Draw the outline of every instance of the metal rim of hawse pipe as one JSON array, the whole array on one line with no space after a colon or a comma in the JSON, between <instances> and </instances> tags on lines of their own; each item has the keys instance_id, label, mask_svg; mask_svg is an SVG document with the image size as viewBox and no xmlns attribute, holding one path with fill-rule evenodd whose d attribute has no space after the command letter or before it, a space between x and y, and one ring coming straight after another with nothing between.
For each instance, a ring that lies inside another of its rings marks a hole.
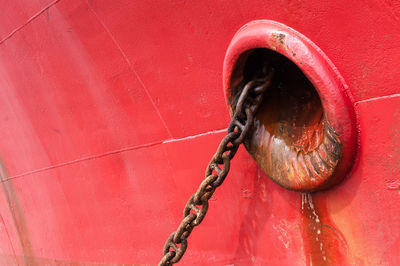
<instances>
[{"instance_id":1,"label":"metal rim of hawse pipe","mask_svg":"<svg viewBox=\"0 0 400 266\"><path fill-rule=\"evenodd\" d=\"M269 69L268 73L263 73L265 77L259 77L248 82L243 88L239 94L235 107L235 111L228 127L227 134L222 140L214 156L213 156L206 169L205 178L196 192L191 196L184 209L183 217L184 217L177 230L170 235L164 246L163 253L164 255L158 265L171 265L178 262L182 257L187 249L188 243L187 239L194 228L200 224L204 218L208 210L209 204L209 200L217 188L222 184L230 169L230 162L245 139L253 123L255 115L262 101L265 92L270 85L273 73L273 69Z\"/></svg>"}]
</instances>

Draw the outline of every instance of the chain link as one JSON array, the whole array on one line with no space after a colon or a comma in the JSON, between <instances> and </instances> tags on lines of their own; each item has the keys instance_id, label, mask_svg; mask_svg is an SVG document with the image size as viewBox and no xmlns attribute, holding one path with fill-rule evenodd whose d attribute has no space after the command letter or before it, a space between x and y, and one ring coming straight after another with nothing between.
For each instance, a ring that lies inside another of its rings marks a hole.
<instances>
[{"instance_id":1,"label":"chain link","mask_svg":"<svg viewBox=\"0 0 400 266\"><path fill-rule=\"evenodd\" d=\"M271 70L266 77L249 81L243 88L238 99L231 122L228 127L227 134L222 140L215 154L212 158L206 169L205 178L200 185L197 191L189 199L184 209L183 216L184 218L176 231L172 233L166 242L163 251L164 255L162 259L158 266L171 265L178 262L184 254L187 248L187 239L194 227L199 225L204 218L208 210L209 205L208 201L212 196L218 186L222 184L230 169L230 162L233 157L244 140L253 123L254 117L261 103L265 91L270 85L273 72Z\"/></svg>"}]
</instances>

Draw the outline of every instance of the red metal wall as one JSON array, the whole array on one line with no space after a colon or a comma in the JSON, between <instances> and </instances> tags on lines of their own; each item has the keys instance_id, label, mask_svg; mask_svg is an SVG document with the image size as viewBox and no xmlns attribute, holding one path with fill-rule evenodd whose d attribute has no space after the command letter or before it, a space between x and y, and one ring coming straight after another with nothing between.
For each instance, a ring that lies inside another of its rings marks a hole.
<instances>
[{"instance_id":1,"label":"red metal wall","mask_svg":"<svg viewBox=\"0 0 400 266\"><path fill-rule=\"evenodd\" d=\"M0 0L0 122L0 147L2 188L0 192L0 263L5 264L117 263L157 264L164 242L180 221L184 204L202 180L205 167L223 135L229 119L222 89L222 64L226 48L237 29L253 19L269 19L279 21L303 33L320 47L338 68L352 92L359 121L360 147L357 161L348 178L340 185L328 191L310 195L287 191L268 180L242 147L233 162L230 175L215 195L206 218L190 237L188 251L181 263L185 265L300 265L319 264L400 265L400 178L400 74L400 5L394 1L313 1L178 1L22 0L14 1Z\"/></svg>"}]
</instances>

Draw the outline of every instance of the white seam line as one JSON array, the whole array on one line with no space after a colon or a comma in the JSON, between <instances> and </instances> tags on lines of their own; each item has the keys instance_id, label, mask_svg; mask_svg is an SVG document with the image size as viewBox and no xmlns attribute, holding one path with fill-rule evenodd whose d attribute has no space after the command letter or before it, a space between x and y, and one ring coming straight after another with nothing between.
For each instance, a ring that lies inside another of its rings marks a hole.
<instances>
[{"instance_id":1,"label":"white seam line","mask_svg":"<svg viewBox=\"0 0 400 266\"><path fill-rule=\"evenodd\" d=\"M356 104L368 102L375 101L375 100L388 99L398 97L400 97L400 95L398 92L397 94L393 94L389 95L376 97L363 100L361 100L354 103Z\"/></svg>"},{"instance_id":2,"label":"white seam line","mask_svg":"<svg viewBox=\"0 0 400 266\"><path fill-rule=\"evenodd\" d=\"M188 140L203 136L225 132L228 129L226 128L223 129L215 130L203 133L202 133L195 135L187 136L182 138L170 139L163 141L162 144L171 143L181 141Z\"/></svg>"},{"instance_id":3,"label":"white seam line","mask_svg":"<svg viewBox=\"0 0 400 266\"><path fill-rule=\"evenodd\" d=\"M215 130L207 132L176 139L172 139L139 145L124 148L103 153L95 155L91 155L65 162L60 163L55 165L44 167L37 169L18 174L8 177L3 180L0 180L0 182L6 182L6 181L18 178L25 176L42 172L74 164L79 163L85 161L97 159L108 156L125 152L147 148L158 145L193 139L198 137L225 132L228 129L221 129L219 130Z\"/></svg>"},{"instance_id":4,"label":"white seam line","mask_svg":"<svg viewBox=\"0 0 400 266\"><path fill-rule=\"evenodd\" d=\"M1 40L0 41L0 45L4 43L22 29L33 21L43 13L45 12L60 1L61 0L55 0L36 13L32 16L26 21L21 25L15 29Z\"/></svg>"}]
</instances>

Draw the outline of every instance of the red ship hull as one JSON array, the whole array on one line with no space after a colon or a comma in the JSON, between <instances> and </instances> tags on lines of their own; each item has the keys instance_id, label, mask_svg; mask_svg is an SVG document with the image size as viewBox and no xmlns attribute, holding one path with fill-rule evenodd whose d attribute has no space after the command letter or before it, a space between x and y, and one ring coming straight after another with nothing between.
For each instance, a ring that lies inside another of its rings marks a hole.
<instances>
[{"instance_id":1,"label":"red ship hull","mask_svg":"<svg viewBox=\"0 0 400 266\"><path fill-rule=\"evenodd\" d=\"M162 248L166 239L180 222L184 205L203 179L204 169L224 134L229 120L222 84L222 66L226 50L235 32L244 24L254 19L269 19L281 22L301 32L321 48L341 73L353 98L359 129L357 159L351 171L342 183L326 191L311 194L289 191L272 182L260 169L243 147L232 162L230 175L211 200L208 214L203 222L190 236L188 250L180 263L188 265L400 265L400 166L400 47L400 5L392 1L221 1L181 2L175 1L21 0L17 1L1 1L0 20L0 120L3 126L0 135L1 178L0 203L0 264L5 265L25 265L156 264L162 256Z\"/></svg>"}]
</instances>

